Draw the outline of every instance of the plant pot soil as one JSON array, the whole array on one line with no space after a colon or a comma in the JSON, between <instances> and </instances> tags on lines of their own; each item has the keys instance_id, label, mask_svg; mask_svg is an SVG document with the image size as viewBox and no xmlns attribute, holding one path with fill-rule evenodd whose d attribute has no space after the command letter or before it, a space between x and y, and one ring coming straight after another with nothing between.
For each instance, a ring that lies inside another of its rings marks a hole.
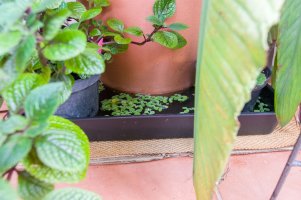
<instances>
[{"instance_id":1,"label":"plant pot soil","mask_svg":"<svg viewBox=\"0 0 301 200\"><path fill-rule=\"evenodd\" d=\"M175 15L167 21L171 23L180 22L188 25L189 29L179 32L186 38L188 43L184 48L176 50L171 50L152 42L142 46L130 45L128 52L114 56L112 62L107 65L106 71L101 78L105 85L117 90L130 93L153 94L169 94L184 90L194 85L195 68L197 53L199 25L200 21L201 5L201 0L177 0L177 9ZM152 7L155 0L131 0L129 4L129 0L111 0L111 6L105 9L101 16L103 20L112 17L122 20L127 27L132 26L138 26L142 28L145 33L150 33L153 29L152 25L145 19L152 14ZM135 42L142 38L132 37Z\"/></svg>"},{"instance_id":2,"label":"plant pot soil","mask_svg":"<svg viewBox=\"0 0 301 200\"><path fill-rule=\"evenodd\" d=\"M87 79L81 80L83 79L76 80L72 89L72 93L68 100L63 104L59 107L55 114L66 118L82 118L93 117L98 113L99 107L99 95L98 91L99 81L99 75L94 75Z\"/></svg>"}]
</instances>

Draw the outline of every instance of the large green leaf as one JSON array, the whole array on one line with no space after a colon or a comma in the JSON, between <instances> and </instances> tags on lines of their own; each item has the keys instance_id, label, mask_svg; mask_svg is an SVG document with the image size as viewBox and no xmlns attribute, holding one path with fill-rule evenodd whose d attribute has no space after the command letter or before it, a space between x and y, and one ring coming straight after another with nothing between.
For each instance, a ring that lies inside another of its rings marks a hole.
<instances>
[{"instance_id":1,"label":"large green leaf","mask_svg":"<svg viewBox=\"0 0 301 200\"><path fill-rule=\"evenodd\" d=\"M26 156L30 150L32 145L32 140L22 135L12 135L14 136L10 136L8 140L0 147L0 174L2 174L14 166Z\"/></svg>"},{"instance_id":2,"label":"large green leaf","mask_svg":"<svg viewBox=\"0 0 301 200\"><path fill-rule=\"evenodd\" d=\"M82 22L93 18L100 14L102 10L101 8L92 8L92 9L85 11L81 16L80 21Z\"/></svg>"},{"instance_id":3,"label":"large green leaf","mask_svg":"<svg viewBox=\"0 0 301 200\"><path fill-rule=\"evenodd\" d=\"M15 60L16 68L19 70L17 71L21 73L25 70L27 62L31 59L31 57L35 51L36 39L34 35L30 35L24 39L16 51L16 62Z\"/></svg>"},{"instance_id":4,"label":"large green leaf","mask_svg":"<svg viewBox=\"0 0 301 200\"><path fill-rule=\"evenodd\" d=\"M135 36L142 36L143 34L143 32L141 28L139 27L129 27L125 29L124 32Z\"/></svg>"},{"instance_id":5,"label":"large green leaf","mask_svg":"<svg viewBox=\"0 0 301 200\"><path fill-rule=\"evenodd\" d=\"M75 188L64 188L66 189L56 190L47 195L44 200L101 200L101 199L97 194L87 191Z\"/></svg>"},{"instance_id":6,"label":"large green leaf","mask_svg":"<svg viewBox=\"0 0 301 200\"><path fill-rule=\"evenodd\" d=\"M1 33L0 34L0 56L5 54L12 50L12 48L16 46L21 40L22 34L18 31L13 31L15 32Z\"/></svg>"},{"instance_id":7,"label":"large green leaf","mask_svg":"<svg viewBox=\"0 0 301 200\"><path fill-rule=\"evenodd\" d=\"M297 109L297 107L301 102L301 89L300 85L301 81L301 22L300 18L301 16L301 2L293 0L286 0L282 12L282 14L279 26L280 29L279 34L279 41L280 45L277 57L278 57L278 63L277 63L280 68L277 74L276 82L275 99L275 107L276 113L281 125L286 125L293 117Z\"/></svg>"},{"instance_id":8,"label":"large green leaf","mask_svg":"<svg viewBox=\"0 0 301 200\"><path fill-rule=\"evenodd\" d=\"M158 17L159 19L164 21L167 18L173 16L176 10L176 1L174 0L156 0L155 4L154 2L153 11L154 15Z\"/></svg>"},{"instance_id":9,"label":"large green leaf","mask_svg":"<svg viewBox=\"0 0 301 200\"><path fill-rule=\"evenodd\" d=\"M40 200L42 199L49 193L54 189L54 185L41 181L32 176L28 173L25 171L18 173L18 191L23 200Z\"/></svg>"},{"instance_id":10,"label":"large green leaf","mask_svg":"<svg viewBox=\"0 0 301 200\"><path fill-rule=\"evenodd\" d=\"M86 48L86 50L78 56L69 60L65 61L65 63L66 67L76 73L81 74L86 74L90 75L99 74L103 73L105 68L105 64L103 58L94 50L90 48Z\"/></svg>"},{"instance_id":11,"label":"large green leaf","mask_svg":"<svg viewBox=\"0 0 301 200\"><path fill-rule=\"evenodd\" d=\"M124 30L124 23L121 21L117 19L113 18L108 20L107 19L107 23L110 28L118 32L121 32L121 34Z\"/></svg>"},{"instance_id":12,"label":"large green leaf","mask_svg":"<svg viewBox=\"0 0 301 200\"><path fill-rule=\"evenodd\" d=\"M0 179L0 194L1 200L15 200L19 199L16 192L13 189L9 184L9 183L2 179Z\"/></svg>"},{"instance_id":13,"label":"large green leaf","mask_svg":"<svg viewBox=\"0 0 301 200\"><path fill-rule=\"evenodd\" d=\"M265 49L268 30L271 25L279 19L279 11L281 4L281 0L252 1L230 0L204 0L203 6L198 58L197 69L196 92L196 105L194 139L195 137L194 156L194 182L197 199L206 200L211 199L215 186L223 172L231 151L239 126L237 118L246 102L250 99L250 93L256 82L256 79L262 67L265 63Z\"/></svg>"},{"instance_id":14,"label":"large green leaf","mask_svg":"<svg viewBox=\"0 0 301 200\"><path fill-rule=\"evenodd\" d=\"M157 31L152 37L153 41L158 43L168 48L175 48L178 44L177 34L176 36L174 33L166 31Z\"/></svg>"},{"instance_id":15,"label":"large green leaf","mask_svg":"<svg viewBox=\"0 0 301 200\"><path fill-rule=\"evenodd\" d=\"M115 37L114 35L114 41L118 44L122 44L120 45L125 44L130 44L132 40L129 38L124 38L124 37L120 35L116 35Z\"/></svg>"},{"instance_id":16,"label":"large green leaf","mask_svg":"<svg viewBox=\"0 0 301 200\"><path fill-rule=\"evenodd\" d=\"M7 120L3 121L0 121L0 135L3 134L11 134L17 132L15 131L20 131L24 129L25 129L28 124L28 122L25 117L18 115L10 115L10 116Z\"/></svg>"},{"instance_id":17,"label":"large green leaf","mask_svg":"<svg viewBox=\"0 0 301 200\"><path fill-rule=\"evenodd\" d=\"M65 30L60 31L51 42L51 43L44 48L43 52L44 56L50 60L59 61L63 61L74 57L78 55L85 50L86 44L86 37L84 33L78 30L65 29Z\"/></svg>"},{"instance_id":18,"label":"large green leaf","mask_svg":"<svg viewBox=\"0 0 301 200\"><path fill-rule=\"evenodd\" d=\"M64 0L33 0L32 11L35 12L39 12L44 10L48 8L49 9L54 9L59 7L63 1Z\"/></svg>"},{"instance_id":19,"label":"large green leaf","mask_svg":"<svg viewBox=\"0 0 301 200\"><path fill-rule=\"evenodd\" d=\"M80 18L82 15L86 10L85 6L79 2L68 2L67 5L68 8L71 12L71 17L78 19L80 19Z\"/></svg>"}]
</instances>

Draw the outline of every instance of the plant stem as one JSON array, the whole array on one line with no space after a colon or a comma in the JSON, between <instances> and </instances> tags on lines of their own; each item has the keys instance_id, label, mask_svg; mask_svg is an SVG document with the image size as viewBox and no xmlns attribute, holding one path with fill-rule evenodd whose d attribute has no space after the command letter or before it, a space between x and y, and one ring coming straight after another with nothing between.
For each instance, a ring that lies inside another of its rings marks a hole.
<instances>
[{"instance_id":1,"label":"plant stem","mask_svg":"<svg viewBox=\"0 0 301 200\"><path fill-rule=\"evenodd\" d=\"M144 41L140 42L138 42L132 41L131 44L139 45L139 46L143 45L148 42L150 42L153 35L161 29L164 27L162 26L157 26L159 27L155 27L151 34L149 34L147 38L146 38L144 34L143 33Z\"/></svg>"},{"instance_id":2,"label":"plant stem","mask_svg":"<svg viewBox=\"0 0 301 200\"><path fill-rule=\"evenodd\" d=\"M6 180L9 181L11 180L13 173L16 169L16 166L13 167L3 174L3 178L4 177L6 176Z\"/></svg>"}]
</instances>

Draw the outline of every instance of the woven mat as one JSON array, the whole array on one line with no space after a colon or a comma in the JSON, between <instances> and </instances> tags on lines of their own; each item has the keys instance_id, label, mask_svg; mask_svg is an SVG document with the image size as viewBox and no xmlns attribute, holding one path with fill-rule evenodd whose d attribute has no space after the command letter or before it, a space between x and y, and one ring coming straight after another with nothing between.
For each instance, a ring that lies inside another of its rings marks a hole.
<instances>
[{"instance_id":1,"label":"woven mat","mask_svg":"<svg viewBox=\"0 0 301 200\"><path fill-rule=\"evenodd\" d=\"M193 148L193 138L181 138L179 139L171 139L149 140L121 141L91 142L90 146L91 150L91 164L103 164L122 163L141 162L162 159L167 157L188 156L192 156ZM300 133L300 128L294 120L284 128L276 127L272 133L267 135L243 136L238 137L235 143L233 154L246 154L253 153L277 151L290 150Z\"/></svg>"}]
</instances>

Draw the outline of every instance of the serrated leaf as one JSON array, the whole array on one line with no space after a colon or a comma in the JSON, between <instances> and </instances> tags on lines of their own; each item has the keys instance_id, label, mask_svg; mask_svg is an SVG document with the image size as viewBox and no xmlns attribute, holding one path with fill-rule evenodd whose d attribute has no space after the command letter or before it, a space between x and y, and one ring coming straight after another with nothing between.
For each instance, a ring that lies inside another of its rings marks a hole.
<instances>
[{"instance_id":1,"label":"serrated leaf","mask_svg":"<svg viewBox=\"0 0 301 200\"><path fill-rule=\"evenodd\" d=\"M184 47L185 45L186 47L187 41L182 35L177 32L173 31L170 31L177 36L178 44L172 49L179 49Z\"/></svg>"},{"instance_id":2,"label":"serrated leaf","mask_svg":"<svg viewBox=\"0 0 301 200\"><path fill-rule=\"evenodd\" d=\"M156 0L153 7L153 11L154 15L158 17L161 21L164 21L165 19L173 16L176 10L176 4L175 0Z\"/></svg>"},{"instance_id":3,"label":"serrated leaf","mask_svg":"<svg viewBox=\"0 0 301 200\"><path fill-rule=\"evenodd\" d=\"M16 51L16 66L17 70L21 73L25 70L27 62L28 62L35 51L36 39L34 35L29 35L28 37L24 39L24 40L20 45Z\"/></svg>"},{"instance_id":4,"label":"serrated leaf","mask_svg":"<svg viewBox=\"0 0 301 200\"><path fill-rule=\"evenodd\" d=\"M33 1L32 10L35 13L37 13L47 9L54 9L59 7L63 1L64 0L35 0Z\"/></svg>"},{"instance_id":5,"label":"serrated leaf","mask_svg":"<svg viewBox=\"0 0 301 200\"><path fill-rule=\"evenodd\" d=\"M116 35L115 37L114 35L114 41L118 44L130 44L132 40L129 38L125 38L120 35Z\"/></svg>"},{"instance_id":6,"label":"serrated leaf","mask_svg":"<svg viewBox=\"0 0 301 200\"><path fill-rule=\"evenodd\" d=\"M1 200L17 200L19 199L16 192L15 193L14 189L9 185L10 184L3 179L0 179L0 194Z\"/></svg>"},{"instance_id":7,"label":"serrated leaf","mask_svg":"<svg viewBox=\"0 0 301 200\"><path fill-rule=\"evenodd\" d=\"M67 3L67 7L71 12L71 17L78 19L80 19L82 15L86 10L85 6L82 3L78 2L69 2Z\"/></svg>"},{"instance_id":8,"label":"serrated leaf","mask_svg":"<svg viewBox=\"0 0 301 200\"><path fill-rule=\"evenodd\" d=\"M108 20L107 19L107 23L110 28L118 32L121 32L121 34L124 30L124 23L121 21L117 19L112 18Z\"/></svg>"},{"instance_id":9,"label":"serrated leaf","mask_svg":"<svg viewBox=\"0 0 301 200\"><path fill-rule=\"evenodd\" d=\"M11 115L8 119L4 121L0 121L0 135L3 134L7 134L16 133L14 132L19 131L25 129L28 124L28 122L25 117L18 115Z\"/></svg>"},{"instance_id":10,"label":"serrated leaf","mask_svg":"<svg viewBox=\"0 0 301 200\"><path fill-rule=\"evenodd\" d=\"M62 9L52 13L48 16L46 18L45 25L43 31L43 35L45 40L52 40L61 29L61 25L62 26L64 22L71 13L68 9Z\"/></svg>"},{"instance_id":11,"label":"serrated leaf","mask_svg":"<svg viewBox=\"0 0 301 200\"><path fill-rule=\"evenodd\" d=\"M30 150L32 145L32 140L22 135L14 135L9 137L7 141L0 147L0 174L2 174L14 166L26 156Z\"/></svg>"},{"instance_id":12,"label":"serrated leaf","mask_svg":"<svg viewBox=\"0 0 301 200\"><path fill-rule=\"evenodd\" d=\"M278 49L278 58L277 63L279 67L277 74L275 92L275 109L278 119L282 126L286 125L294 116L298 106L301 102L301 89L300 85L301 77L301 65L300 67L301 59L300 55L301 51L301 28L300 30L301 23L300 19L301 15L300 11L301 7L301 1L286 0L282 12L281 19L279 25L279 41L280 45Z\"/></svg>"},{"instance_id":13,"label":"serrated leaf","mask_svg":"<svg viewBox=\"0 0 301 200\"><path fill-rule=\"evenodd\" d=\"M90 75L99 74L103 73L105 68L105 64L103 58L94 50L90 48L86 48L86 50L78 56L72 59L65 61L65 66L69 69L76 73L81 74L85 74Z\"/></svg>"},{"instance_id":14,"label":"serrated leaf","mask_svg":"<svg viewBox=\"0 0 301 200\"><path fill-rule=\"evenodd\" d=\"M20 42L22 38L22 34L18 31L13 31L15 32L0 33L0 56L1 56L9 52Z\"/></svg>"},{"instance_id":15,"label":"serrated leaf","mask_svg":"<svg viewBox=\"0 0 301 200\"><path fill-rule=\"evenodd\" d=\"M165 31L159 31L155 33L152 37L153 41L158 43L168 48L174 48L178 45L178 41L177 36L173 33Z\"/></svg>"},{"instance_id":16,"label":"serrated leaf","mask_svg":"<svg viewBox=\"0 0 301 200\"><path fill-rule=\"evenodd\" d=\"M125 29L124 32L135 36L142 36L143 34L143 32L140 27L129 27Z\"/></svg>"},{"instance_id":17,"label":"serrated leaf","mask_svg":"<svg viewBox=\"0 0 301 200\"><path fill-rule=\"evenodd\" d=\"M158 26L162 26L164 23L165 22L161 20L156 16L151 16L147 17L147 20L153 24Z\"/></svg>"},{"instance_id":18,"label":"serrated leaf","mask_svg":"<svg viewBox=\"0 0 301 200\"><path fill-rule=\"evenodd\" d=\"M96 7L100 6L101 7L105 7L110 6L110 4L109 0L94 0L94 3Z\"/></svg>"},{"instance_id":19,"label":"serrated leaf","mask_svg":"<svg viewBox=\"0 0 301 200\"><path fill-rule=\"evenodd\" d=\"M42 163L51 168L63 171L73 172L84 171L88 164L86 160L86 153L85 148L87 147L82 144L87 145L87 138L83 131L75 125L74 124L71 131L69 130L71 125L65 128L52 128L50 123L50 128L42 133L42 135L37 138L35 142L35 146L37 154ZM84 144L83 139L85 142Z\"/></svg>"},{"instance_id":20,"label":"serrated leaf","mask_svg":"<svg viewBox=\"0 0 301 200\"><path fill-rule=\"evenodd\" d=\"M171 24L167 27L170 28L172 30L177 31L184 30L188 28L188 26L184 24L180 23L174 23L172 24Z\"/></svg>"},{"instance_id":21,"label":"serrated leaf","mask_svg":"<svg viewBox=\"0 0 301 200\"><path fill-rule=\"evenodd\" d=\"M54 185L47 183L44 182L35 178L25 171L18 173L18 191L23 200L40 200L42 199L49 193L53 190L54 190Z\"/></svg>"},{"instance_id":22,"label":"serrated leaf","mask_svg":"<svg viewBox=\"0 0 301 200\"><path fill-rule=\"evenodd\" d=\"M83 200L101 200L101 199L97 194L87 191L76 188L64 188L66 189L56 190L47 195L44 200Z\"/></svg>"},{"instance_id":23,"label":"serrated leaf","mask_svg":"<svg viewBox=\"0 0 301 200\"><path fill-rule=\"evenodd\" d=\"M279 10L281 6L281 0L254 1L226 0L212 0L203 2L202 18L199 45L197 69L196 94L196 105L194 135L194 183L197 199L206 200L211 200L213 192L217 183L223 172L229 157L239 126L237 118L246 102L250 99L250 95L251 91L255 85L257 77L261 70L259 66L264 66L266 55L266 40L269 27L276 22L279 17ZM247 29L241 28L247 25Z\"/></svg>"},{"instance_id":24,"label":"serrated leaf","mask_svg":"<svg viewBox=\"0 0 301 200\"><path fill-rule=\"evenodd\" d=\"M23 74L17 79L8 87L2 92L2 95L11 113L18 113L22 107L25 99L31 91L33 89L37 86L38 76L37 74Z\"/></svg>"},{"instance_id":25,"label":"serrated leaf","mask_svg":"<svg viewBox=\"0 0 301 200\"><path fill-rule=\"evenodd\" d=\"M85 50L86 44L86 37L84 33L78 30L65 29L65 30L60 31L51 42L51 44L48 44L43 51L44 56L48 59L50 60L57 61L62 61L67 60L74 57L78 55Z\"/></svg>"},{"instance_id":26,"label":"serrated leaf","mask_svg":"<svg viewBox=\"0 0 301 200\"><path fill-rule=\"evenodd\" d=\"M85 11L82 15L80 19L81 22L91 19L95 17L101 13L102 11L102 9L100 8L92 8L92 9Z\"/></svg>"},{"instance_id":27,"label":"serrated leaf","mask_svg":"<svg viewBox=\"0 0 301 200\"><path fill-rule=\"evenodd\" d=\"M60 103L61 94L64 90L64 85L61 81L57 83L49 83L49 84L38 87L31 91L29 95L27 97L24 104L24 109L27 117L31 119L33 121L40 122L44 122L52 115L53 115Z\"/></svg>"}]
</instances>

